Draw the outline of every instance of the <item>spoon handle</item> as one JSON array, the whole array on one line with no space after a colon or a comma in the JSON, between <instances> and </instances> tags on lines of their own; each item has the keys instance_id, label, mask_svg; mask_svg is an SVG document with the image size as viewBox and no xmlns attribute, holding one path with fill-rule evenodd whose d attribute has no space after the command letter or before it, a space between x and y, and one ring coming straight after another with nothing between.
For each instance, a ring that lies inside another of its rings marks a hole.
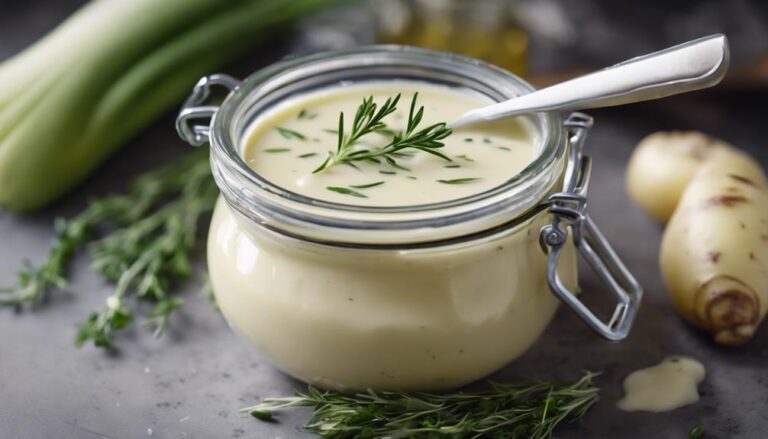
<instances>
[{"instance_id":1,"label":"spoon handle","mask_svg":"<svg viewBox=\"0 0 768 439\"><path fill-rule=\"evenodd\" d=\"M655 99L713 86L719 82L725 74L729 63L729 52L727 38L720 33L695 40L660 51L628 60L610 67L502 102L470 111L449 125L453 127L484 120L492 120L531 112L555 110L573 110L614 106Z\"/></svg>"}]
</instances>

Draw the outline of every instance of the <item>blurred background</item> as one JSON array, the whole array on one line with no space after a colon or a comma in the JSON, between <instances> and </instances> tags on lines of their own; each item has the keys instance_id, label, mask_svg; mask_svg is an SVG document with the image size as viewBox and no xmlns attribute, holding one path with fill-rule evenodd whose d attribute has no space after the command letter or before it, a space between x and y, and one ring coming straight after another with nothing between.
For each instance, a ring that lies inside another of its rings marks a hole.
<instances>
[{"instance_id":1,"label":"blurred background","mask_svg":"<svg viewBox=\"0 0 768 439\"><path fill-rule=\"evenodd\" d=\"M620 2L604 0L374 0L347 9L347 14L342 20L334 13L321 17L306 30L304 43L311 49L326 47L339 48L361 43L386 43L407 44L464 53L506 68L541 86L623 60L629 56L643 54L713 33L726 33L730 39L733 66L726 83L737 88L768 85L768 3L755 0L661 0L637 2Z\"/></svg>"},{"instance_id":2,"label":"blurred background","mask_svg":"<svg viewBox=\"0 0 768 439\"><path fill-rule=\"evenodd\" d=\"M730 40L734 64L726 83L732 87L761 87L768 84L768 2L757 0L653 0L638 2L598 0L352 0L339 7L303 21L295 32L285 35L278 51L296 53L343 48L361 44L384 43L408 44L463 53L489 61L523 76L540 86L619 61L631 55L644 54L691 39L716 32L726 33ZM82 0L33 0L24 2L3 1L3 13L0 19L0 60L26 47L35 37L44 35L59 20L86 2ZM253 67L254 63L246 63L246 67Z\"/></svg>"}]
</instances>

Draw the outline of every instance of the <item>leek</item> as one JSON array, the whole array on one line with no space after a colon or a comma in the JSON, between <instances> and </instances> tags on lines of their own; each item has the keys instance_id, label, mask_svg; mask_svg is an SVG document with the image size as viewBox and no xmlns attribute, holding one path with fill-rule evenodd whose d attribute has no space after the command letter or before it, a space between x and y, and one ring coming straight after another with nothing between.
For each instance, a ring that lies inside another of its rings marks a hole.
<instances>
[{"instance_id":1,"label":"leek","mask_svg":"<svg viewBox=\"0 0 768 439\"><path fill-rule=\"evenodd\" d=\"M118 148L163 113L178 104L199 77L210 73L260 41L268 32L334 2L329 0L95 0L85 6L44 38L24 51L0 64L0 205L16 211L32 210L46 205L73 188Z\"/></svg>"}]
</instances>

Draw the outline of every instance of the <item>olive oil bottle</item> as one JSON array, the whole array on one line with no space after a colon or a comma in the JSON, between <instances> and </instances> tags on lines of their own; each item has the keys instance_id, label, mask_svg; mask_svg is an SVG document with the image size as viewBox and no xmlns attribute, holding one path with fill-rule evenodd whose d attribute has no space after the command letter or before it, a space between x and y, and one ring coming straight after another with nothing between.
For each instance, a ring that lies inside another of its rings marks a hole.
<instances>
[{"instance_id":1,"label":"olive oil bottle","mask_svg":"<svg viewBox=\"0 0 768 439\"><path fill-rule=\"evenodd\" d=\"M487 61L505 68L519 75L524 75L526 68L526 58L528 46L528 35L515 18L516 1L504 0L373 0L372 5L378 21L377 38L382 43L411 45L460 53Z\"/></svg>"}]
</instances>

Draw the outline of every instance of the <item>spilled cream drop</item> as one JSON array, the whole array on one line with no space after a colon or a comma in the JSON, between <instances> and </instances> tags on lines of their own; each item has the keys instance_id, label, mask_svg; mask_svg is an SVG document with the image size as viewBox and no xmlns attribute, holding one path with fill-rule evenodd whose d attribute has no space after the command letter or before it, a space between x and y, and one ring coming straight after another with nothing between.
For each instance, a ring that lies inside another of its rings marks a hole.
<instances>
[{"instance_id":1,"label":"spilled cream drop","mask_svg":"<svg viewBox=\"0 0 768 439\"><path fill-rule=\"evenodd\" d=\"M665 359L658 365L638 370L628 375L623 382L625 397L618 402L618 407L625 411L639 411L660 412L672 410L699 401L698 386L705 377L705 367L699 362L688 357L673 356Z\"/></svg>"}]
</instances>

